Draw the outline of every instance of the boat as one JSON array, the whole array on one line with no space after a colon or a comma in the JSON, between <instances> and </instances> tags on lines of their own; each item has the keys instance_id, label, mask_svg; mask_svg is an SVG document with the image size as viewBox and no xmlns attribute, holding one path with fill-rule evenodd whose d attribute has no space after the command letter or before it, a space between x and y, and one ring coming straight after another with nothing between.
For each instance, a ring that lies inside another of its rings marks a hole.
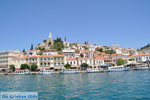
<instances>
[{"instance_id":1,"label":"boat","mask_svg":"<svg viewBox=\"0 0 150 100\"><path fill-rule=\"evenodd\" d=\"M95 73L104 72L104 69L102 68L87 68L87 72L90 73Z\"/></svg>"},{"instance_id":2,"label":"boat","mask_svg":"<svg viewBox=\"0 0 150 100\"><path fill-rule=\"evenodd\" d=\"M15 71L14 74L17 75L29 75L31 73L27 70L17 70L19 71Z\"/></svg>"},{"instance_id":3,"label":"boat","mask_svg":"<svg viewBox=\"0 0 150 100\"><path fill-rule=\"evenodd\" d=\"M150 68L148 65L138 65L140 66L136 66L136 70L149 70Z\"/></svg>"},{"instance_id":4,"label":"boat","mask_svg":"<svg viewBox=\"0 0 150 100\"><path fill-rule=\"evenodd\" d=\"M67 74L78 73L78 70L76 69L63 69L59 72L62 74Z\"/></svg>"},{"instance_id":5,"label":"boat","mask_svg":"<svg viewBox=\"0 0 150 100\"><path fill-rule=\"evenodd\" d=\"M129 70L129 67L125 67L123 64L122 66L118 66L108 67L108 72L119 71L125 71Z\"/></svg>"},{"instance_id":6,"label":"boat","mask_svg":"<svg viewBox=\"0 0 150 100\"><path fill-rule=\"evenodd\" d=\"M46 70L44 69L39 72L40 75L44 75L53 74L54 71L52 70Z\"/></svg>"}]
</instances>

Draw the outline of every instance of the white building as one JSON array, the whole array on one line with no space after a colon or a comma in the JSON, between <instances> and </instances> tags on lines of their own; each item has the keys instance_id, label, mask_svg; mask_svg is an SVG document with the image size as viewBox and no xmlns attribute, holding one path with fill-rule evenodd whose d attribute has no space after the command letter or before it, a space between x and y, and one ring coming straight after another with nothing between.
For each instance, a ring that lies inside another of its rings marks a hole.
<instances>
[{"instance_id":1,"label":"white building","mask_svg":"<svg viewBox=\"0 0 150 100\"><path fill-rule=\"evenodd\" d=\"M74 49L66 48L63 50L63 54L68 58L70 58L74 56L75 54L75 50Z\"/></svg>"},{"instance_id":2,"label":"white building","mask_svg":"<svg viewBox=\"0 0 150 100\"><path fill-rule=\"evenodd\" d=\"M4 51L0 52L0 69L8 69L11 64L12 66L12 59L18 57L23 56L23 55L20 51L16 50L17 51Z\"/></svg>"},{"instance_id":3,"label":"white building","mask_svg":"<svg viewBox=\"0 0 150 100\"><path fill-rule=\"evenodd\" d=\"M150 61L150 54L136 54L131 56L130 57L130 58L135 60L136 62L140 63L148 61Z\"/></svg>"},{"instance_id":4,"label":"white building","mask_svg":"<svg viewBox=\"0 0 150 100\"><path fill-rule=\"evenodd\" d=\"M58 53L56 49L47 49L43 51L43 55L57 55Z\"/></svg>"}]
</instances>

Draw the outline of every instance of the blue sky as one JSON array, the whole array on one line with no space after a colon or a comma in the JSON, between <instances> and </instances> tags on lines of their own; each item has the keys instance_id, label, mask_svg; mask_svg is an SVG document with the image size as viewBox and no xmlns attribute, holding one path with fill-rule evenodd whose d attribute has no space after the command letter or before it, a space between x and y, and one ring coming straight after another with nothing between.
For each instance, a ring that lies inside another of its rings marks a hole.
<instances>
[{"instance_id":1,"label":"blue sky","mask_svg":"<svg viewBox=\"0 0 150 100\"><path fill-rule=\"evenodd\" d=\"M138 48L145 45L150 42L150 0L0 0L0 50L17 50L15 49L23 50L23 48L30 49L31 44L37 45L38 43L42 43L43 40L48 38L49 32L52 32L55 39L58 36L62 37L66 36L68 41L73 42L77 42L84 43L84 41L88 41L94 44L105 45L120 44L122 47L131 48L129 47Z\"/></svg>"}]
</instances>

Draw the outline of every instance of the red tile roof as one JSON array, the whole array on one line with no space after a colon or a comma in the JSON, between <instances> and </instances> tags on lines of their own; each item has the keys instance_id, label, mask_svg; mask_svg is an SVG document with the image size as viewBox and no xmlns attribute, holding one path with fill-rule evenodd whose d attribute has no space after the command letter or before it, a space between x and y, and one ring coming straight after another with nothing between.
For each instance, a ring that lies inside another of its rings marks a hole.
<instances>
[{"instance_id":1,"label":"red tile roof","mask_svg":"<svg viewBox=\"0 0 150 100\"><path fill-rule=\"evenodd\" d=\"M57 54L59 55L42 55L38 56L41 58L52 57L64 57L64 55L63 55Z\"/></svg>"},{"instance_id":2,"label":"red tile roof","mask_svg":"<svg viewBox=\"0 0 150 100\"><path fill-rule=\"evenodd\" d=\"M135 57L139 56L150 55L150 54L145 54L141 53L143 54L136 54L129 57Z\"/></svg>"},{"instance_id":3,"label":"red tile roof","mask_svg":"<svg viewBox=\"0 0 150 100\"><path fill-rule=\"evenodd\" d=\"M68 58L65 60L78 60L75 58Z\"/></svg>"}]
</instances>

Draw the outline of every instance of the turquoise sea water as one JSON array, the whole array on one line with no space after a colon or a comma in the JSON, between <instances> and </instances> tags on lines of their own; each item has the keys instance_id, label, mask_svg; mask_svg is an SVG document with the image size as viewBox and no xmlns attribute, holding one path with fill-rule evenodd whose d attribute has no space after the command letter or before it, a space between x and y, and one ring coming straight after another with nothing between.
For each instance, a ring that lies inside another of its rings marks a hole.
<instances>
[{"instance_id":1,"label":"turquoise sea water","mask_svg":"<svg viewBox=\"0 0 150 100\"><path fill-rule=\"evenodd\" d=\"M39 94L39 100L150 100L150 70L141 70L137 71L133 71L115 72L95 73L72 74L63 74L43 75L0 75L0 92L38 92Z\"/></svg>"}]
</instances>

